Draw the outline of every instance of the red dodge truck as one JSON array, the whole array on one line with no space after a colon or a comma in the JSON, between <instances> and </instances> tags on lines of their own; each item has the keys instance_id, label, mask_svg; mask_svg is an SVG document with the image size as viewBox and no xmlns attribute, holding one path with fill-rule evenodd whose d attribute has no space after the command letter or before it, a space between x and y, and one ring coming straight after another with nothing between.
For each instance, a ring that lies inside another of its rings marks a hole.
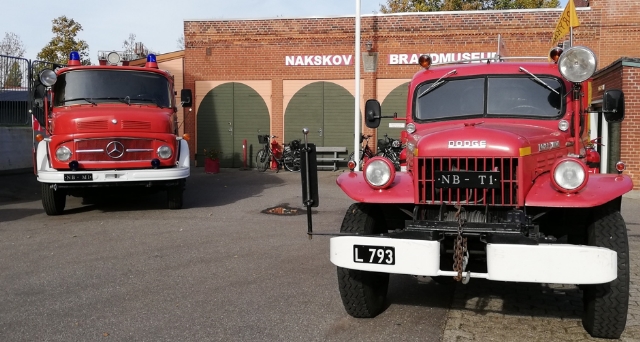
<instances>
[{"instance_id":1,"label":"red dodge truck","mask_svg":"<svg viewBox=\"0 0 640 342\"><path fill-rule=\"evenodd\" d=\"M409 88L405 137L407 163L405 172L397 172L389 160L379 157L370 158L361 172L353 171L338 176L337 184L355 202L347 211L338 236L330 239L330 260L337 266L339 288L346 312L355 317L373 317L384 310L390 273L427 276L442 284L479 278L495 281L578 284L584 294L584 327L593 337L618 338L625 328L629 295L629 259L626 225L620 213L622 195L633 189L632 179L623 173L624 163L617 163L618 174L601 174L598 169L599 157L586 138L589 82L597 67L595 54L586 47L576 46L563 51L559 48L552 49L548 61L492 60L432 65L429 55L422 56L419 63L425 68L413 76ZM622 121L624 115L624 96L618 89L604 92L600 112L608 122ZM378 100L368 100L365 109L365 124L372 129L378 127L382 116Z\"/></svg>"}]
</instances>

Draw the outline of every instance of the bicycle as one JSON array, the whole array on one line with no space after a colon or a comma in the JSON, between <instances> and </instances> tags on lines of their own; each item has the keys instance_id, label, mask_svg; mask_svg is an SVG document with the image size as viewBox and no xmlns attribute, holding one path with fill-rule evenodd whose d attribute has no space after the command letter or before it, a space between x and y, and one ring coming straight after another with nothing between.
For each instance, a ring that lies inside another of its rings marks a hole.
<instances>
[{"instance_id":1,"label":"bicycle","mask_svg":"<svg viewBox=\"0 0 640 342\"><path fill-rule=\"evenodd\" d=\"M259 143L264 145L262 149L259 150L256 156L256 167L258 171L263 172L267 170L270 166L271 160L276 161L277 167L275 172L279 172L280 168L283 167L292 173L300 170L300 151L299 153L300 140L295 140L290 144L285 144L280 158L274 155L270 147L270 140L277 137L276 136L264 135L258 135ZM292 149L291 145L294 145L298 147Z\"/></svg>"},{"instance_id":2,"label":"bicycle","mask_svg":"<svg viewBox=\"0 0 640 342\"><path fill-rule=\"evenodd\" d=\"M368 141L373 135L366 135L362 134L360 138L360 143L364 145L360 150L359 160L358 165L359 170L362 170L363 164L367 162L367 161L375 156L373 150L368 146ZM348 156L348 161L354 161L354 154L353 152Z\"/></svg>"}]
</instances>

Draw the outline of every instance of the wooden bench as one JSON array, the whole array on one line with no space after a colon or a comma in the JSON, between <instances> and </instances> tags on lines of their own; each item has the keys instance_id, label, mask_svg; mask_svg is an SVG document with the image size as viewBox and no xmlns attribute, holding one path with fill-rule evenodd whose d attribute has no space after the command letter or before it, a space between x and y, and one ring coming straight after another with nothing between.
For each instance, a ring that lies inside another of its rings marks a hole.
<instances>
[{"instance_id":1,"label":"wooden bench","mask_svg":"<svg viewBox=\"0 0 640 342\"><path fill-rule=\"evenodd\" d=\"M347 147L323 147L317 146L315 151L319 154L316 158L318 162L318 169L330 169L334 171L338 171L338 162L345 161L347 158L337 156L340 153L347 153ZM333 153L333 157L320 157L319 155L324 153ZM321 165L320 162L331 162L333 165Z\"/></svg>"}]
</instances>

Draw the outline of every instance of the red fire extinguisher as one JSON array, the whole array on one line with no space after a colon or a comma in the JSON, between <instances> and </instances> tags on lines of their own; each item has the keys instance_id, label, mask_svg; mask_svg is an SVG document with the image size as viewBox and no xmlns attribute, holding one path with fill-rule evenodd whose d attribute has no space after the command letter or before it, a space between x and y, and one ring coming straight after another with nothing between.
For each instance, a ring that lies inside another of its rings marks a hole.
<instances>
[{"instance_id":1,"label":"red fire extinguisher","mask_svg":"<svg viewBox=\"0 0 640 342\"><path fill-rule=\"evenodd\" d=\"M274 158L278 157L279 153L279 150L277 141L275 140L275 136L273 136L270 143L271 145L271 149L273 157L271 163L271 169L278 169L278 165L276 159Z\"/></svg>"}]
</instances>

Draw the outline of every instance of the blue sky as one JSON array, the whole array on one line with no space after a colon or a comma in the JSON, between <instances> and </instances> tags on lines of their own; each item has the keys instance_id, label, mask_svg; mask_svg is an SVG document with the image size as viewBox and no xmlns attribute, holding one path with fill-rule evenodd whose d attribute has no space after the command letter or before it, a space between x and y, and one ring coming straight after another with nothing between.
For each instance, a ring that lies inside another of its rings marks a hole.
<instances>
[{"instance_id":1,"label":"blue sky","mask_svg":"<svg viewBox=\"0 0 640 342\"><path fill-rule=\"evenodd\" d=\"M2 6L4 15L0 23L0 39L4 38L5 32L12 32L18 35L26 48L26 58L35 59L37 54L53 37L51 30L53 19L63 15L73 19L81 24L84 30L77 36L89 44L89 57L93 63L97 63L97 54L99 50L121 50L123 43L133 32L136 36L136 41L144 43L148 49L162 53L177 51L177 39L182 36L184 20L203 19L240 19L255 18L349 16L355 15L356 1L340 0L303 1L297 0L249 0L239 1L217 0L186 0L180 1L158 0L146 2L134 2L121 0L53 2L41 0L19 1L4 1ZM381 3L386 3L386 0L361 0L361 14L370 14L378 11ZM568 0L561 0L563 8Z\"/></svg>"}]
</instances>

